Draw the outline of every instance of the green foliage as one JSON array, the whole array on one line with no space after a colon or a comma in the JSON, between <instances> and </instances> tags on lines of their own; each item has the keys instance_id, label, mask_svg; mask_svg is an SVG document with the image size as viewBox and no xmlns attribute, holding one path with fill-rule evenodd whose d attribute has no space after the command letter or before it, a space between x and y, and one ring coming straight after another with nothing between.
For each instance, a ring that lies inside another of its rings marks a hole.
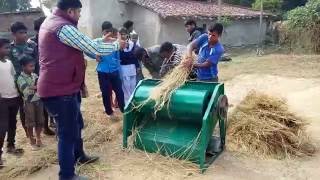
<instances>
[{"instance_id":1,"label":"green foliage","mask_svg":"<svg viewBox=\"0 0 320 180\"><path fill-rule=\"evenodd\" d=\"M297 9L291 10L288 14L288 22L290 27L293 28L313 28L314 26L315 25L320 23L320 0L309 0L307 4L305 6L296 8Z\"/></svg>"},{"instance_id":2,"label":"green foliage","mask_svg":"<svg viewBox=\"0 0 320 180\"><path fill-rule=\"evenodd\" d=\"M32 0L0 0L0 12L9 12L21 10L28 10L31 6L30 1Z\"/></svg>"},{"instance_id":3,"label":"green foliage","mask_svg":"<svg viewBox=\"0 0 320 180\"><path fill-rule=\"evenodd\" d=\"M311 48L316 52L320 52L320 0L309 0L306 4L305 6L296 8L297 9L291 10L288 14L288 19L287 26L290 31L291 37L292 35L291 41L298 41L303 39L308 40L309 46Z\"/></svg>"},{"instance_id":4,"label":"green foliage","mask_svg":"<svg viewBox=\"0 0 320 180\"><path fill-rule=\"evenodd\" d=\"M257 10L259 10L261 6L261 1L263 1L263 6L264 10L268 10L272 12L280 12L281 10L282 5L283 1L284 0L255 0L255 1L252 5L253 8Z\"/></svg>"},{"instance_id":5,"label":"green foliage","mask_svg":"<svg viewBox=\"0 0 320 180\"><path fill-rule=\"evenodd\" d=\"M226 27L232 24L232 21L230 17L222 16L224 17L221 17L220 21L219 19L219 23L220 23L225 27Z\"/></svg>"}]
</instances>

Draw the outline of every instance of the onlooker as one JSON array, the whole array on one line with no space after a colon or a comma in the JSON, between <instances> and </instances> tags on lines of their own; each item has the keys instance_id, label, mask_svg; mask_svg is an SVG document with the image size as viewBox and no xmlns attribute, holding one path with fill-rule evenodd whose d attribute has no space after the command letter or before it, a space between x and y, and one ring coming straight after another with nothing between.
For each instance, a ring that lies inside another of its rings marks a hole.
<instances>
[{"instance_id":1,"label":"onlooker","mask_svg":"<svg viewBox=\"0 0 320 180\"><path fill-rule=\"evenodd\" d=\"M118 50L109 55L100 56L98 60L98 64L96 69L98 73L98 77L101 93L102 91L102 97L105 111L111 120L115 119L114 113L112 107L112 89L115 93L119 109L122 112L124 112L124 105L125 107L124 98L124 94L122 88L122 84L120 74L120 55ZM114 35L115 31L111 22L105 21L102 25L102 32L104 37L110 37L108 38L99 38L95 40L98 43L111 43L115 42L116 38ZM93 55L89 56L93 58L97 58Z\"/></svg>"},{"instance_id":2,"label":"onlooker","mask_svg":"<svg viewBox=\"0 0 320 180\"><path fill-rule=\"evenodd\" d=\"M75 165L77 161L82 164L98 161L98 157L90 157L85 154L83 148L83 141L81 136L81 132L83 128L83 121L80 109L80 90L84 82L85 72L85 62L83 52L87 54L106 55L118 50L124 46L125 42L120 39L114 43L103 43L99 44L95 42L82 33L76 28L79 20L82 4L80 0L58 0L57 7L50 16L46 18L40 29L39 35L40 73L38 85L38 93L49 113L53 115L57 123L58 147L58 156L60 168L59 176L60 180L83 179L82 177L75 175Z\"/></svg>"},{"instance_id":3,"label":"onlooker","mask_svg":"<svg viewBox=\"0 0 320 180\"><path fill-rule=\"evenodd\" d=\"M190 19L186 21L185 24L186 31L189 33L189 37L188 41L191 42L193 41L203 34L203 30L202 28L198 28L196 22L194 20Z\"/></svg>"},{"instance_id":4,"label":"onlooker","mask_svg":"<svg viewBox=\"0 0 320 180\"><path fill-rule=\"evenodd\" d=\"M2 156L3 151L2 150L4 144L4 140L9 128L15 125L17 120L16 119L19 107L19 95L15 83L15 71L13 65L10 60L5 57L9 55L10 47L10 40L0 38L0 95L0 169L3 165ZM11 149L7 149L12 153L17 153L21 154L23 152L22 149L14 149L11 145Z\"/></svg>"},{"instance_id":5,"label":"onlooker","mask_svg":"<svg viewBox=\"0 0 320 180\"><path fill-rule=\"evenodd\" d=\"M37 56L39 56L38 51L38 46L39 42L38 41L39 35L39 31L42 24L46 18L47 17L40 17L34 21L34 29L36 33L36 35L32 37L27 41L30 43L34 43L36 46L37 52ZM53 118L49 116L46 110L44 108L44 125L43 129L44 134L51 136L55 135L55 132L53 131L49 128L49 123L50 125L50 126L54 128L55 127L55 123ZM38 76L40 75L38 74L37 74ZM50 118L50 123L49 121Z\"/></svg>"},{"instance_id":6,"label":"onlooker","mask_svg":"<svg viewBox=\"0 0 320 180\"><path fill-rule=\"evenodd\" d=\"M122 50L120 50L120 58L122 81L122 87L124 94L124 100L127 105L128 101L136 86L136 82L137 82L136 78L137 72L137 68L139 68L139 63L137 58L135 57L134 52L136 47L133 42L129 39L127 39L127 47ZM119 32L124 40L128 37L128 32L125 28L120 28Z\"/></svg>"},{"instance_id":7,"label":"onlooker","mask_svg":"<svg viewBox=\"0 0 320 180\"><path fill-rule=\"evenodd\" d=\"M22 57L27 56L25 55L32 57L34 62L36 66L35 68L35 72L38 73L39 72L38 53L37 46L33 43L31 43L27 42L28 38L27 33L27 27L21 22L16 22L12 24L10 28L14 39L12 43L11 44L11 48L9 56L9 58L12 62L14 66L16 73L16 78L19 76L22 70L21 64L20 62ZM16 124L11 126L8 131L8 138L7 136L8 145L9 149L14 149L15 144L16 128ZM27 138L28 134L25 125L25 116L23 106L23 100L21 95L20 102L20 106L19 111L22 127L24 128Z\"/></svg>"},{"instance_id":8,"label":"onlooker","mask_svg":"<svg viewBox=\"0 0 320 180\"><path fill-rule=\"evenodd\" d=\"M43 145L41 139L41 134L43 127L44 115L44 111L42 103L40 99L36 93L37 91L37 86L38 76L34 73L35 65L32 57L25 56L21 59L21 63L23 70L17 80L17 84L20 92L23 94L26 123L26 126L28 133L32 150L36 150ZM36 133L36 138L34 138L33 133L34 129Z\"/></svg>"},{"instance_id":9,"label":"onlooker","mask_svg":"<svg viewBox=\"0 0 320 180\"><path fill-rule=\"evenodd\" d=\"M141 46L138 34L134 29L134 22L129 20L127 21L123 24L123 27L127 29L128 33L129 36L131 40L136 42L136 45Z\"/></svg>"},{"instance_id":10,"label":"onlooker","mask_svg":"<svg viewBox=\"0 0 320 180\"><path fill-rule=\"evenodd\" d=\"M210 26L208 30L208 34L204 34L202 35L197 39L188 45L188 50L187 52L189 57L193 56L192 55L193 50L198 48L200 49L198 57L197 63L193 63L192 59L190 57L190 60L185 62L185 66L189 68L193 67L197 69L197 79L201 81L208 81L217 82L218 80L218 63L224 52L224 48L220 42L219 43L219 38L222 34L223 30L223 25L219 23L216 24L211 26Z\"/></svg>"}]
</instances>

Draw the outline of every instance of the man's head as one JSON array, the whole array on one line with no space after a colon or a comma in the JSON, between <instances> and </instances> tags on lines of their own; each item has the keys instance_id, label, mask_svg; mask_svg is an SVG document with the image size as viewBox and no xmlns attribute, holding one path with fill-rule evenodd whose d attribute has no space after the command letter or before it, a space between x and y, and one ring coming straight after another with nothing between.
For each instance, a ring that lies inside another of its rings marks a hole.
<instances>
[{"instance_id":1,"label":"man's head","mask_svg":"<svg viewBox=\"0 0 320 180\"><path fill-rule=\"evenodd\" d=\"M27 34L27 30L28 30L24 23L20 22L16 22L10 25L12 26L10 28L13 36L16 43L23 43L27 42L28 37Z\"/></svg>"},{"instance_id":2,"label":"man's head","mask_svg":"<svg viewBox=\"0 0 320 180\"><path fill-rule=\"evenodd\" d=\"M123 27L127 29L130 34L133 30L134 23L131 21L130 20L126 21L123 25Z\"/></svg>"},{"instance_id":3,"label":"man's head","mask_svg":"<svg viewBox=\"0 0 320 180\"><path fill-rule=\"evenodd\" d=\"M223 25L219 23L215 23L217 24L211 25L208 29L208 31L209 43L214 44L218 42L221 35L222 35L223 29Z\"/></svg>"},{"instance_id":4,"label":"man's head","mask_svg":"<svg viewBox=\"0 0 320 180\"><path fill-rule=\"evenodd\" d=\"M10 41L8 39L0 38L0 58L4 58L4 57L9 55L10 49Z\"/></svg>"},{"instance_id":5,"label":"man's head","mask_svg":"<svg viewBox=\"0 0 320 180\"><path fill-rule=\"evenodd\" d=\"M108 21L104 21L102 24L102 34L105 35L109 33L112 33L113 29L113 27L112 23Z\"/></svg>"},{"instance_id":6,"label":"man's head","mask_svg":"<svg viewBox=\"0 0 320 180\"><path fill-rule=\"evenodd\" d=\"M80 0L58 0L57 5L57 7L61 10L65 11L70 18L77 22L79 21L80 17L81 10L82 6L82 4Z\"/></svg>"},{"instance_id":7,"label":"man's head","mask_svg":"<svg viewBox=\"0 0 320 180\"><path fill-rule=\"evenodd\" d=\"M160 55L162 59L169 59L172 55L174 51L175 48L174 48L173 44L169 42L167 42L163 43L160 47Z\"/></svg>"},{"instance_id":8,"label":"man's head","mask_svg":"<svg viewBox=\"0 0 320 180\"><path fill-rule=\"evenodd\" d=\"M190 19L185 22L185 27L187 32L190 33L196 28L196 22L194 20Z\"/></svg>"},{"instance_id":9,"label":"man's head","mask_svg":"<svg viewBox=\"0 0 320 180\"><path fill-rule=\"evenodd\" d=\"M39 18L34 21L34 30L37 32L39 32L40 28L42 24L46 18L46 17L43 16Z\"/></svg>"},{"instance_id":10,"label":"man's head","mask_svg":"<svg viewBox=\"0 0 320 180\"><path fill-rule=\"evenodd\" d=\"M123 40L127 40L129 38L129 34L127 29L125 28L121 28L119 29L119 33L121 36L122 41Z\"/></svg>"},{"instance_id":11,"label":"man's head","mask_svg":"<svg viewBox=\"0 0 320 180\"><path fill-rule=\"evenodd\" d=\"M137 48L134 50L134 54L136 58L140 61L145 62L149 59L148 53L147 53L146 49L142 48L138 47L140 48Z\"/></svg>"},{"instance_id":12,"label":"man's head","mask_svg":"<svg viewBox=\"0 0 320 180\"><path fill-rule=\"evenodd\" d=\"M23 56L20 61L23 71L27 74L30 74L34 72L35 68L35 64L33 58L29 56Z\"/></svg>"}]
</instances>

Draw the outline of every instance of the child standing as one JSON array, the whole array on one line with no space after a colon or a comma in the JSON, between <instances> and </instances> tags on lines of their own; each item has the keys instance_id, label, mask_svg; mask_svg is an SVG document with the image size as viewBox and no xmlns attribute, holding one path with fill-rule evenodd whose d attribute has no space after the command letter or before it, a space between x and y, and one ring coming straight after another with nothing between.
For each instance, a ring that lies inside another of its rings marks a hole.
<instances>
[{"instance_id":1,"label":"child standing","mask_svg":"<svg viewBox=\"0 0 320 180\"><path fill-rule=\"evenodd\" d=\"M122 77L122 87L124 94L125 103L127 104L130 97L134 90L136 86L137 80L136 81L137 71L138 67L139 69L139 64L138 60L134 54L135 44L130 40L128 32L125 28L121 28L119 31L122 37L122 39L127 39L127 47L120 51L120 57Z\"/></svg>"},{"instance_id":2,"label":"child standing","mask_svg":"<svg viewBox=\"0 0 320 180\"><path fill-rule=\"evenodd\" d=\"M27 56L25 55L32 57L33 60L35 64L35 72L38 73L39 71L38 52L36 44L31 42L28 42L28 38L27 33L28 30L24 23L20 22L16 22L12 24L10 28L13 36L13 41L11 44L9 59L11 60L16 72L16 76L17 78L20 74L22 70L21 64L20 62L22 57ZM10 149L14 148L15 138L16 124L15 126L9 127L7 141L8 139L8 145ZM25 125L25 118L23 106L23 100L21 96L20 97L20 106L19 111L21 123L26 133L27 138L28 136L27 131Z\"/></svg>"},{"instance_id":3,"label":"child standing","mask_svg":"<svg viewBox=\"0 0 320 180\"><path fill-rule=\"evenodd\" d=\"M2 150L4 144L4 140L7 132L8 132L9 126L15 125L17 120L16 119L17 114L19 109L19 95L15 83L15 72L12 62L5 58L9 55L10 47L10 41L6 39L0 39L0 96L0 169L3 165L2 156L3 151ZM19 149L11 149L11 152L20 153L22 153L22 149L18 150Z\"/></svg>"},{"instance_id":4,"label":"child standing","mask_svg":"<svg viewBox=\"0 0 320 180\"><path fill-rule=\"evenodd\" d=\"M23 70L17 80L18 87L23 96L25 114L26 126L28 133L31 145L33 150L37 150L38 148L42 146L41 135L42 130L44 122L44 111L43 106L39 98L36 93L37 89L36 85L37 85L38 76L34 73L35 65L31 57L26 56L21 59L21 64ZM36 138L34 138L33 134L34 128L36 133Z\"/></svg>"},{"instance_id":5,"label":"child standing","mask_svg":"<svg viewBox=\"0 0 320 180\"><path fill-rule=\"evenodd\" d=\"M97 58L98 64L96 69L98 74L98 78L104 106L106 114L109 116L109 119L114 120L116 119L112 107L112 89L115 93L116 97L118 106L121 112L124 112L124 94L122 88L122 84L120 74L120 69L119 50L108 55ZM102 25L102 31L104 38L99 38L95 40L98 43L111 43L115 41L117 37L117 31L113 28L111 22L105 21ZM96 58L93 54L89 57Z\"/></svg>"}]
</instances>

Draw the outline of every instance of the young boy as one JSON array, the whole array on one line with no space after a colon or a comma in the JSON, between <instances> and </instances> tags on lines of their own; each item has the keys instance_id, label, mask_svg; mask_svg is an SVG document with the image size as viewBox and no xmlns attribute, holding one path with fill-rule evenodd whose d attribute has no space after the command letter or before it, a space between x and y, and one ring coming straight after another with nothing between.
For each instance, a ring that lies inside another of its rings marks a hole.
<instances>
[{"instance_id":1,"label":"young boy","mask_svg":"<svg viewBox=\"0 0 320 180\"><path fill-rule=\"evenodd\" d=\"M98 64L96 69L98 73L98 78L104 106L106 114L108 115L111 120L115 120L116 118L113 111L112 106L112 89L115 93L116 97L120 111L123 112L125 104L124 103L124 94L122 88L122 84L120 76L120 66L119 53L118 51L106 56L102 56L97 59ZM110 22L106 21L102 25L102 32L104 37L109 36L108 38L99 38L95 40L97 43L110 42L114 42L116 39L117 33ZM89 56L93 58L97 58L93 55Z\"/></svg>"},{"instance_id":2,"label":"young boy","mask_svg":"<svg viewBox=\"0 0 320 180\"><path fill-rule=\"evenodd\" d=\"M10 28L13 36L13 41L11 44L11 48L9 56L9 58L12 62L14 66L16 73L16 78L19 76L22 70L21 64L20 62L22 57L27 56L25 55L32 57L34 62L36 66L35 68L35 72L38 73L39 71L39 66L37 48L36 44L28 42L27 43L28 38L27 33L27 27L21 22L16 22L12 24ZM16 128L16 124L14 127L10 128L8 133L13 135L12 136L8 136L8 146L13 147L14 147L15 139L15 134ZM19 113L22 125L26 133L27 138L28 134L25 127L25 118L23 106L23 100L21 96L20 103L21 101Z\"/></svg>"},{"instance_id":3,"label":"young boy","mask_svg":"<svg viewBox=\"0 0 320 180\"><path fill-rule=\"evenodd\" d=\"M37 89L37 84L38 76L34 73L35 65L32 57L25 56L21 58L21 63L23 71L22 71L17 80L17 84L20 92L22 93L24 102L25 117L26 123L25 123L28 133L32 149L35 150L42 146L41 135L42 130L44 122L44 111L43 106L37 94L36 95ZM34 138L33 133L34 129L36 133L36 138Z\"/></svg>"},{"instance_id":4,"label":"young boy","mask_svg":"<svg viewBox=\"0 0 320 180\"><path fill-rule=\"evenodd\" d=\"M189 68L193 67L197 69L197 80L201 81L205 81L218 82L218 63L224 52L224 48L219 41L220 36L221 37L223 30L223 25L219 23L210 26L208 30L208 34L203 34L198 38L188 45L188 49L187 52L189 57L191 57L193 52L195 49L199 49L199 51L197 63L194 64L191 58L189 61L184 62L184 65Z\"/></svg>"},{"instance_id":5,"label":"young boy","mask_svg":"<svg viewBox=\"0 0 320 180\"><path fill-rule=\"evenodd\" d=\"M42 24L46 18L46 17L42 16L44 17L40 17L34 21L34 30L36 33L36 35L28 39L28 43L33 43L36 47L37 50L38 48L39 41L38 43L39 37L39 31ZM55 123L53 118L49 116L46 110L44 110L44 126L43 133L46 135L50 136L54 136L55 134L55 132L49 128L49 123L50 125L50 127L55 128ZM36 55L39 56L38 51L37 51ZM37 74L38 76L40 75L38 74Z\"/></svg>"},{"instance_id":6,"label":"young boy","mask_svg":"<svg viewBox=\"0 0 320 180\"><path fill-rule=\"evenodd\" d=\"M17 120L16 119L19 107L19 95L15 83L15 71L12 63L5 57L9 55L10 47L10 40L0 38L0 95L0 169L3 164L2 157L2 150L4 143L5 136L8 131L9 127L15 126ZM18 151L17 149L10 149L10 152L20 153L21 155L22 150Z\"/></svg>"}]
</instances>

